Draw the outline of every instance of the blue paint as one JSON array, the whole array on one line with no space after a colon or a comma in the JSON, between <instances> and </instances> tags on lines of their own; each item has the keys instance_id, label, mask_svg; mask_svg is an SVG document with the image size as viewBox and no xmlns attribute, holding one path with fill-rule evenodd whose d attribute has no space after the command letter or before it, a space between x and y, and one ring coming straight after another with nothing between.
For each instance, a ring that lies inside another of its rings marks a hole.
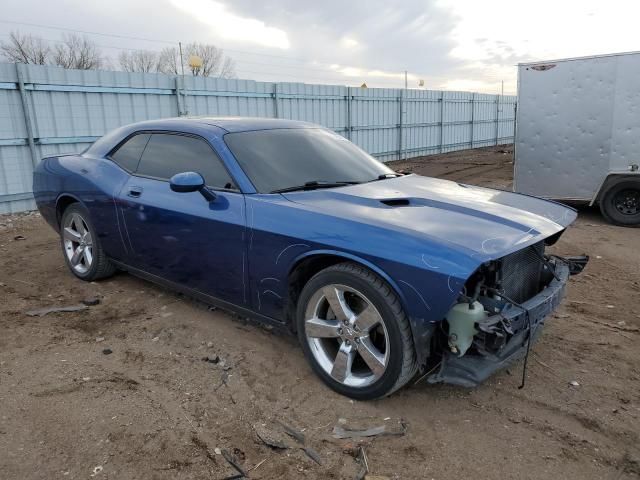
<instances>
[{"instance_id":1,"label":"blue paint","mask_svg":"<svg viewBox=\"0 0 640 480\"><path fill-rule=\"evenodd\" d=\"M483 262L496 259L558 233L575 220L577 212L559 204L532 197L413 175L338 188L280 194L258 194L222 139L227 132L281 128L320 128L312 124L285 120L237 118L196 118L149 121L119 128L96 141L84 154L45 158L34 172L34 197L44 218L57 230L56 203L61 195L72 194L87 207L101 242L109 256L125 264L190 289L256 312L274 321L287 322L289 276L299 263L314 256L333 256L365 265L384 279L397 294L410 320L419 359L423 361L430 334L455 302L465 281ZM171 190L169 182L131 175L105 157L113 147L135 131L176 131L200 136L212 146L230 172L240 192L217 190L215 201L207 202L199 192L179 193ZM404 199L407 205L389 206L381 200ZM126 194L134 187L144 193L134 198Z\"/></svg>"}]
</instances>

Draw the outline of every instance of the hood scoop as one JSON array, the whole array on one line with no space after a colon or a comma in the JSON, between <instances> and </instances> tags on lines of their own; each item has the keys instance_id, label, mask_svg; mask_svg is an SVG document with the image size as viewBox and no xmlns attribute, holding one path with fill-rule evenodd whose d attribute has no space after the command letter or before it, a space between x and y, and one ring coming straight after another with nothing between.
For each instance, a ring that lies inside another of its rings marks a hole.
<instances>
[{"instance_id":1,"label":"hood scoop","mask_svg":"<svg viewBox=\"0 0 640 480\"><path fill-rule=\"evenodd\" d=\"M386 199L380 200L381 203L390 207L395 207L410 206L411 203L409 198L388 198L390 199Z\"/></svg>"}]
</instances>

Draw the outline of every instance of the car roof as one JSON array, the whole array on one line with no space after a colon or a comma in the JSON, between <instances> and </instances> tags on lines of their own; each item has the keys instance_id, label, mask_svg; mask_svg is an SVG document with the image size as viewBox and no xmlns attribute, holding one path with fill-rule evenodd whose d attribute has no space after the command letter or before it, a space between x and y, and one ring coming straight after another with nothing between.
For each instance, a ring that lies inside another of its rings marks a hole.
<instances>
[{"instance_id":1,"label":"car roof","mask_svg":"<svg viewBox=\"0 0 640 480\"><path fill-rule=\"evenodd\" d=\"M147 130L174 131L197 134L203 136L219 137L227 133L264 130L287 129L324 128L316 124L294 120L263 118L241 117L213 117L203 116L201 117L177 117L143 121L123 126L108 133L92 144L84 153L89 155L104 156L123 140L133 133Z\"/></svg>"},{"instance_id":2,"label":"car roof","mask_svg":"<svg viewBox=\"0 0 640 480\"><path fill-rule=\"evenodd\" d=\"M243 117L221 117L193 116L191 117L178 117L147 121L137 123L129 126L139 129L150 128L165 128L170 125L172 129L183 127L190 127L206 125L214 126L222 129L230 133L258 130L283 129L316 128L319 126L312 123L292 120L267 118Z\"/></svg>"}]
</instances>

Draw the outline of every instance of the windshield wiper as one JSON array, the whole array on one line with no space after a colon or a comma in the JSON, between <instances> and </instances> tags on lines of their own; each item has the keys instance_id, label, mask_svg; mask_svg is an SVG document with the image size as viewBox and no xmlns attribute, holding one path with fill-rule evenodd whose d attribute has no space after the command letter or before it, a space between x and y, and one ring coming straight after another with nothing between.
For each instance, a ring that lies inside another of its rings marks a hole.
<instances>
[{"instance_id":1,"label":"windshield wiper","mask_svg":"<svg viewBox=\"0 0 640 480\"><path fill-rule=\"evenodd\" d=\"M311 190L323 188L331 188L343 186L352 185L360 183L361 182L351 181L329 182L325 181L309 181L302 185L283 188L274 190L269 193L281 193L297 191L304 190Z\"/></svg>"}]
</instances>

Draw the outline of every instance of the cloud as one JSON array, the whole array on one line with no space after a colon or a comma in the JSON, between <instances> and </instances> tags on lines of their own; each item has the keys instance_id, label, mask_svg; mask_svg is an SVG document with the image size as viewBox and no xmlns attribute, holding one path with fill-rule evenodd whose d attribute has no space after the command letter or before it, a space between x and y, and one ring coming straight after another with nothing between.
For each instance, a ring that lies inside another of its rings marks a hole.
<instances>
[{"instance_id":1,"label":"cloud","mask_svg":"<svg viewBox=\"0 0 640 480\"><path fill-rule=\"evenodd\" d=\"M322 1L274 0L259 3L251 0L234 0L233 9L241 15L254 15L269 24L284 25L291 42L290 55L309 59L319 66L325 66L326 72L308 72L308 78L338 77L335 70L328 67L333 64L341 65L342 83L359 84L365 81L371 86L400 87L404 86L404 71L408 70L416 78L431 78L430 84L434 85L437 76L444 76L450 70L465 63L448 54L456 46L449 36L458 21L447 6L421 0L407 0L397 3L380 0L362 1L326 0ZM300 74L306 71L301 67Z\"/></svg>"},{"instance_id":2,"label":"cloud","mask_svg":"<svg viewBox=\"0 0 640 480\"><path fill-rule=\"evenodd\" d=\"M191 15L196 21L201 22L213 28L216 34L225 39L245 43L252 43L282 49L288 49L290 45L287 34L284 30L266 25L264 21L249 17L240 16L229 11L226 5L216 1L206 0L170 0L173 5Z\"/></svg>"},{"instance_id":3,"label":"cloud","mask_svg":"<svg viewBox=\"0 0 640 480\"><path fill-rule=\"evenodd\" d=\"M358 85L365 81L369 86L398 87L404 86L404 70L409 71L410 85L423 78L428 89L470 89L493 93L498 92L504 79L506 93L514 93L516 88L516 63L522 62L638 49L634 35L640 12L640 3L621 0L566 0L539 0L535 2L506 2L498 0L405 0L396 3L385 0L111 0L107 2L88 2L84 0L64 0L65 8L60 8L59 1L21 0L3 5L3 19L45 24L84 30L158 39L160 43L104 37L92 37L114 57L123 49L139 48L160 49L168 43L199 41L222 47L235 60L239 77L259 80ZM58 39L61 31L17 27L27 33L35 33L50 39ZM0 23L0 34L6 35L17 26Z\"/></svg>"},{"instance_id":4,"label":"cloud","mask_svg":"<svg viewBox=\"0 0 640 480\"><path fill-rule=\"evenodd\" d=\"M345 36L343 36L340 42L343 47L348 48L355 48L359 46L360 44L357 40L351 37Z\"/></svg>"}]
</instances>

